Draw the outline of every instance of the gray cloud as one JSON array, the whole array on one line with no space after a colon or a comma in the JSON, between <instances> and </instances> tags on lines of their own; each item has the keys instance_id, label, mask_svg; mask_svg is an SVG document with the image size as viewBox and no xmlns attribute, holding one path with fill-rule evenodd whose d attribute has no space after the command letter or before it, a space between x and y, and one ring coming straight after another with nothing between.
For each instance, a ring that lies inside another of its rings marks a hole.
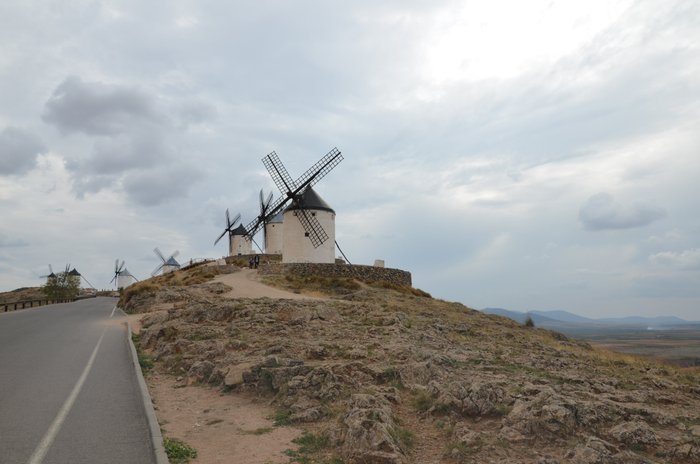
<instances>
[{"instance_id":1,"label":"gray cloud","mask_svg":"<svg viewBox=\"0 0 700 464\"><path fill-rule=\"evenodd\" d=\"M0 232L0 248L24 247L30 245L26 240L20 239L11 238L4 233Z\"/></svg>"},{"instance_id":2,"label":"gray cloud","mask_svg":"<svg viewBox=\"0 0 700 464\"><path fill-rule=\"evenodd\" d=\"M655 206L638 203L631 205L624 205L617 203L611 195L605 192L601 192L590 197L581 207L579 211L579 219L587 230L622 229L627 229L645 226L666 216L666 211Z\"/></svg>"},{"instance_id":3,"label":"gray cloud","mask_svg":"<svg viewBox=\"0 0 700 464\"><path fill-rule=\"evenodd\" d=\"M146 93L134 87L111 85L95 82L85 82L78 77L72 76L65 79L55 90L45 106L45 111L42 117L44 121L55 126L63 133L81 132L90 135L113 135L127 132L131 126L151 121L158 121L159 117L155 111L153 99Z\"/></svg>"},{"instance_id":4,"label":"gray cloud","mask_svg":"<svg viewBox=\"0 0 700 464\"><path fill-rule=\"evenodd\" d=\"M109 138L101 138L95 141L92 152L88 158L71 159L67 161L67 168L72 171L81 173L83 175L116 175L134 169L140 169L154 166L158 162L170 158L170 153L161 134L156 132L140 131L135 131L125 135L119 135Z\"/></svg>"},{"instance_id":5,"label":"gray cloud","mask_svg":"<svg viewBox=\"0 0 700 464\"><path fill-rule=\"evenodd\" d=\"M191 185L204 178L202 172L194 166L181 165L159 169L153 169L132 174L124 179L123 188L128 197L137 203L146 206L153 206L186 196Z\"/></svg>"},{"instance_id":6,"label":"gray cloud","mask_svg":"<svg viewBox=\"0 0 700 464\"><path fill-rule=\"evenodd\" d=\"M184 98L177 100L172 111L158 98L136 87L123 85L110 85L99 82L87 82L76 76L70 76L60 83L46 103L43 120L59 129L62 134L79 133L92 142L92 150L87 153L79 152L65 155L67 169L72 175L74 193L81 198L88 194L121 186L129 199L141 205L156 205L187 193L191 184L201 179L200 171L188 165L180 153L185 132L190 125L206 122L216 116L216 109L205 101ZM154 170L154 166L168 166L163 171ZM172 113L173 117L165 116Z\"/></svg>"},{"instance_id":7,"label":"gray cloud","mask_svg":"<svg viewBox=\"0 0 700 464\"><path fill-rule=\"evenodd\" d=\"M33 168L36 164L37 157L46 152L46 148L38 137L24 130L12 127L6 127L0 134L0 175L24 174Z\"/></svg>"},{"instance_id":8,"label":"gray cloud","mask_svg":"<svg viewBox=\"0 0 700 464\"><path fill-rule=\"evenodd\" d=\"M693 270L700 269L700 248L694 248L678 252L670 251L659 252L650 256L649 258L652 263L658 264L683 270Z\"/></svg>"}]
</instances>

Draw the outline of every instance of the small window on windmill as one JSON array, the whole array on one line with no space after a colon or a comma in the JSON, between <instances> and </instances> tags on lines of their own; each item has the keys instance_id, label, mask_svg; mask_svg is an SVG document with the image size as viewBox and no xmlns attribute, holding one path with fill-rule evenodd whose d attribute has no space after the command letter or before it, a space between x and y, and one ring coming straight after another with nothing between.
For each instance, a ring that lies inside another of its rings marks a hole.
<instances>
[{"instance_id":1,"label":"small window on windmill","mask_svg":"<svg viewBox=\"0 0 700 464\"><path fill-rule=\"evenodd\" d=\"M305 237L309 237L310 233L309 235L309 232L305 232Z\"/></svg>"},{"instance_id":2,"label":"small window on windmill","mask_svg":"<svg viewBox=\"0 0 700 464\"><path fill-rule=\"evenodd\" d=\"M316 212L312 212L311 215L315 217L316 216Z\"/></svg>"}]
</instances>

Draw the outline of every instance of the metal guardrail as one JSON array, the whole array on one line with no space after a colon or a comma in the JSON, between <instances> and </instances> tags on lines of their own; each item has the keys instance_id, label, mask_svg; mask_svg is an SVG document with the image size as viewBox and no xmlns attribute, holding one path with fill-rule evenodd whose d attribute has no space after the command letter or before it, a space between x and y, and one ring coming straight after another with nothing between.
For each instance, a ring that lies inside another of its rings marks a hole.
<instances>
[{"instance_id":1,"label":"metal guardrail","mask_svg":"<svg viewBox=\"0 0 700 464\"><path fill-rule=\"evenodd\" d=\"M62 303L71 301L73 300L59 300L42 299L38 300L27 300L14 302L0 303L0 307L2 307L4 312L8 312L8 311L28 308L41 306L51 304Z\"/></svg>"},{"instance_id":2,"label":"metal guardrail","mask_svg":"<svg viewBox=\"0 0 700 464\"><path fill-rule=\"evenodd\" d=\"M83 295L72 299L63 299L59 300L45 299L37 299L18 301L14 302L0 303L0 308L2 308L2 312L7 312L9 311L37 307L52 304L65 303L87 298L93 298L97 295Z\"/></svg>"}]
</instances>

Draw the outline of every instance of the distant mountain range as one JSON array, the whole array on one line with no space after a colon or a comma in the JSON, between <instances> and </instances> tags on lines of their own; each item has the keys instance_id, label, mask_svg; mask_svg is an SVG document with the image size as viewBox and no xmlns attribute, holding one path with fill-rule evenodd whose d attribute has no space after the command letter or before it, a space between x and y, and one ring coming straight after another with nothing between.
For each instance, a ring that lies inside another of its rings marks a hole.
<instances>
[{"instance_id":1,"label":"distant mountain range","mask_svg":"<svg viewBox=\"0 0 700 464\"><path fill-rule=\"evenodd\" d=\"M628 326L653 328L686 325L696 325L700 322L694 321L689 321L673 316L660 316L654 317L632 316L617 318L588 318L566 311L559 310L551 311L537 311L521 312L500 308L485 308L480 311L485 313L498 315L510 318L520 323L524 323L529 316L532 319L536 326L561 329L561 328L617 326Z\"/></svg>"}]
</instances>

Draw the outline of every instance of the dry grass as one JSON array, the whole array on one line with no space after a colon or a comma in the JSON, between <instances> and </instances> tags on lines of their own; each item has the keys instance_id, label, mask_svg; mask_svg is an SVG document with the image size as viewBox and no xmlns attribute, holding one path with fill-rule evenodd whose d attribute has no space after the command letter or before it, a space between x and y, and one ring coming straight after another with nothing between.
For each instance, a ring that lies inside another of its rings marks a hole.
<instances>
[{"instance_id":1,"label":"dry grass","mask_svg":"<svg viewBox=\"0 0 700 464\"><path fill-rule=\"evenodd\" d=\"M128 287L122 291L118 304L118 306L125 309L129 307L129 303L136 297L148 294L154 294L164 287L184 287L203 283L209 281L221 273L218 268L209 266L199 266L184 270L179 270L138 282Z\"/></svg>"},{"instance_id":2,"label":"dry grass","mask_svg":"<svg viewBox=\"0 0 700 464\"><path fill-rule=\"evenodd\" d=\"M4 292L0 293L0 303L16 302L21 301L41 299L45 299L46 296L43 292L42 287L23 287L8 292Z\"/></svg>"},{"instance_id":3,"label":"dry grass","mask_svg":"<svg viewBox=\"0 0 700 464\"><path fill-rule=\"evenodd\" d=\"M346 295L361 289L367 285L374 288L392 290L402 294L425 298L432 298L430 294L422 290L406 285L400 285L388 282L364 281L366 280L347 277L328 277L316 275L300 275L292 273L287 273L282 275L274 275L266 276L262 279L266 284L287 290L297 293L314 293L316 292L332 296L339 296Z\"/></svg>"},{"instance_id":4,"label":"dry grass","mask_svg":"<svg viewBox=\"0 0 700 464\"><path fill-rule=\"evenodd\" d=\"M338 295L345 295L363 288L357 280L350 278L333 277L311 276L305 276L289 273L282 275L278 275L266 276L262 279L264 283L296 293L311 293L318 292L324 294L333 296Z\"/></svg>"}]
</instances>

